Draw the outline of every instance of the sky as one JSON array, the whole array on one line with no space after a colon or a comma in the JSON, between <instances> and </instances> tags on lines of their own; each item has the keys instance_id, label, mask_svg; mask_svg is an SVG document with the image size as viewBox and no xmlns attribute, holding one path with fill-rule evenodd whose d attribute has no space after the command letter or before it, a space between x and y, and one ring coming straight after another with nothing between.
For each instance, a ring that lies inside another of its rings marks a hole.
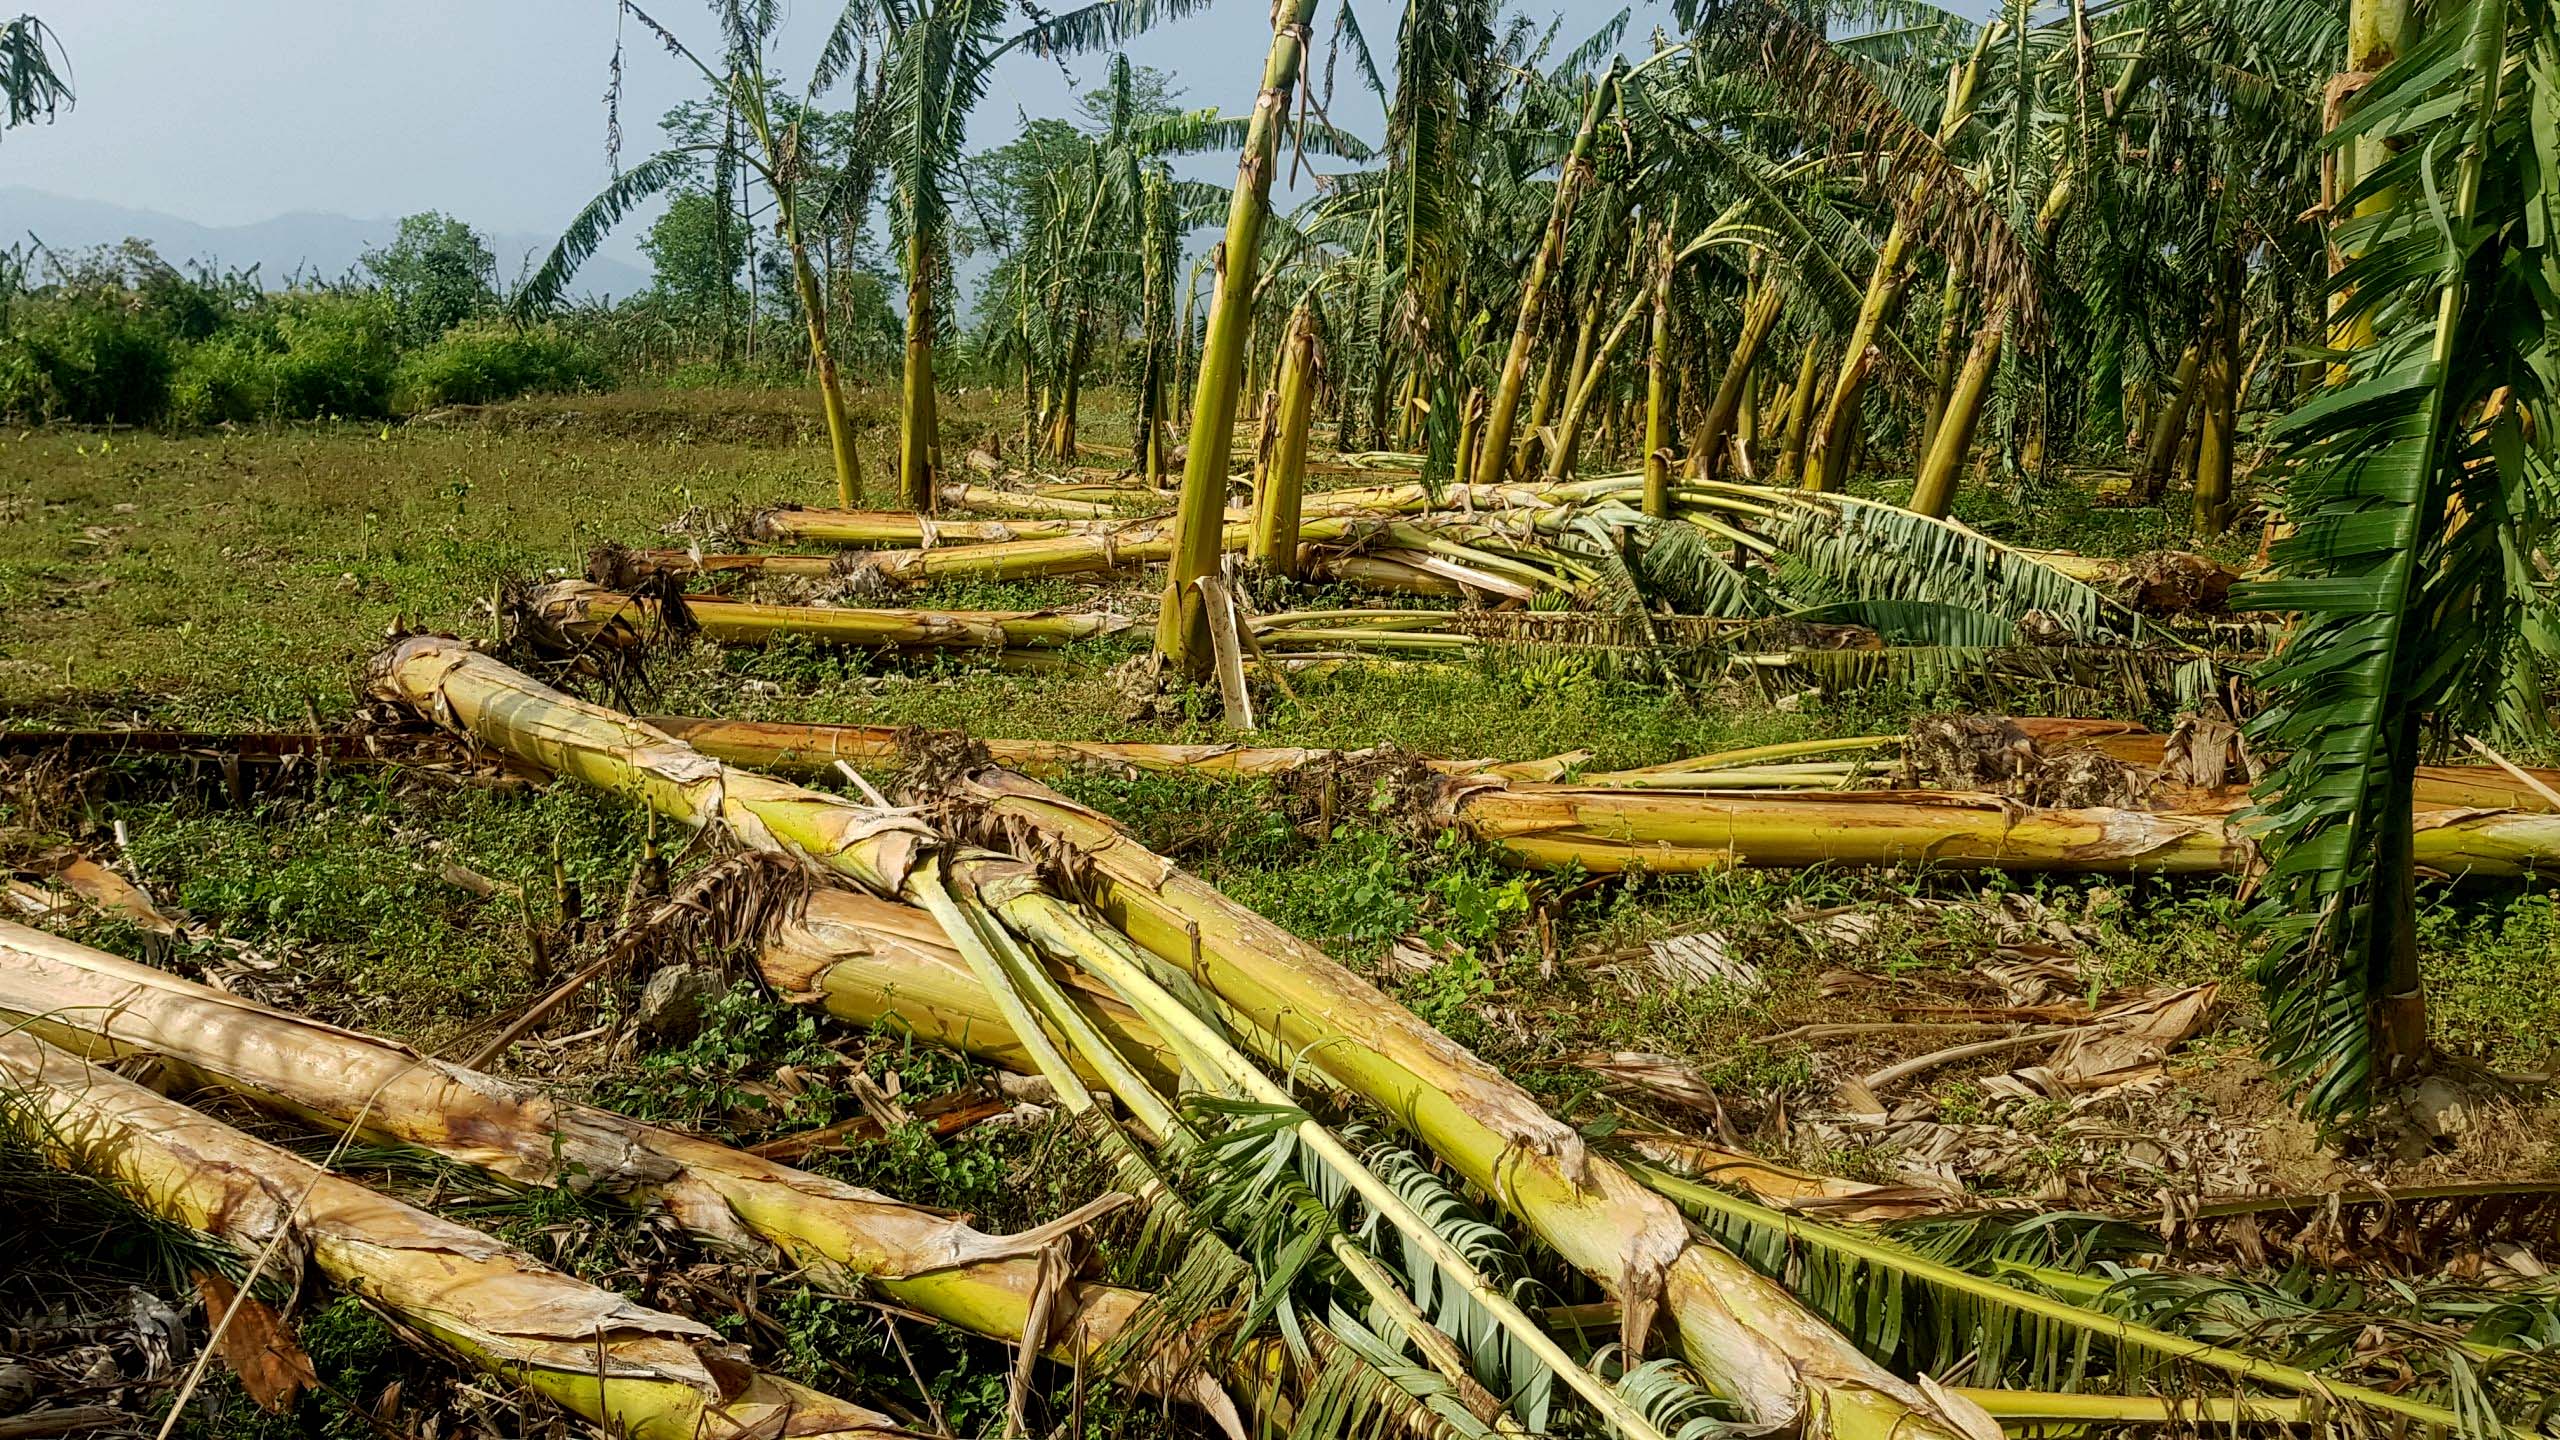
<instances>
[{"instance_id":1,"label":"sky","mask_svg":"<svg viewBox=\"0 0 2560 1440\"><path fill-rule=\"evenodd\" d=\"M0 183L163 212L211 226L246 224L301 210L371 219L436 208L488 230L554 234L608 178L603 97L619 14L612 0L104 0L20 0L56 31L71 64L78 105L51 125L12 131L0 145ZM1127 47L1133 61L1176 74L1188 102L1240 112L1252 102L1269 37L1268 0L1218 0L1202 12L1144 34ZM1005 61L972 121L973 149L1004 143L1025 115L1071 115L1075 96L1106 78L1107 55L1048 62L1023 53ZM623 37L625 162L647 152L665 109L702 91L701 77L633 23ZM827 0L786 0L787 25L772 51L777 72L801 80L840 6ZM717 25L703 0L655 0L649 10L703 53L717 47ZM1345 65L1333 109L1337 122L1376 135L1377 111L1355 88ZM1399 0L1357 0L1375 45L1391 44ZM1189 167L1204 178L1230 178L1234 160L1202 157ZM641 225L632 222L608 249L628 255Z\"/></svg>"}]
</instances>

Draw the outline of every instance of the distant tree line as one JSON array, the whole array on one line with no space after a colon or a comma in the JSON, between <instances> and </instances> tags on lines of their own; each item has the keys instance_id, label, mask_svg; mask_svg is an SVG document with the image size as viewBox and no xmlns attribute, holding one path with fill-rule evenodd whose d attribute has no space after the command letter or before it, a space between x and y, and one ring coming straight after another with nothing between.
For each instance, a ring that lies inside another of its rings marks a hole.
<instances>
[{"instance_id":1,"label":"distant tree line","mask_svg":"<svg viewBox=\"0 0 2560 1440\"><path fill-rule=\"evenodd\" d=\"M278 290L265 286L256 270L173 264L143 240L67 253L32 244L0 255L0 415L19 423L211 425L329 417L375 419L458 403L480 403L535 391L602 387L614 378L600 351L561 326L519 327L502 318L492 255L470 227L439 213L405 218L392 244L367 254L353 272L334 281L296 275Z\"/></svg>"}]
</instances>

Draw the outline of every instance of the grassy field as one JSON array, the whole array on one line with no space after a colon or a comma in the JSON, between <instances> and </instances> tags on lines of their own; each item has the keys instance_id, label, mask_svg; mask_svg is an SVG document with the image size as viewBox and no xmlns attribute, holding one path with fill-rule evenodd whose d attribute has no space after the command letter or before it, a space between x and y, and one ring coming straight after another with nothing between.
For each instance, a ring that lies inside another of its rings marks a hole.
<instances>
[{"instance_id":1,"label":"grassy field","mask_svg":"<svg viewBox=\"0 0 2560 1440\"><path fill-rule=\"evenodd\" d=\"M645 543L690 507L832 501L826 461L794 393L641 392L446 414L403 427L319 427L191 435L43 431L0 438L0 726L297 727L347 721L364 659L401 628L487 634L500 584L582 565L599 542ZM1894 1179L1897 1141L1789 1119L1840 1081L1927 1046L1788 1038L1803 1023L1879 1016L1886 1002L1953 998L2025 915L2071 929L2089 990L2234 978L2245 957L2234 885L1970 879L1903 872L1755 873L1608 883L1510 873L1464 845L1409 835L1392 808L1352 811L1324 841L1290 823L1265 786L1088 775L1065 784L1244 901L1336 952L1580 1123L1734 1127L1760 1149L1861 1178ZM317 1014L449 1052L555 980L576 944L554 871L603 912L630 886L645 832L632 811L575 789L458 784L382 771L339 773L238 801L176 770L146 768L111 780L20 772L0 800L0 856L20 863L62 844L109 855L215 936L247 942L264 963L246 971L213 939L158 942L114 920L67 918L75 934ZM2253 1058L2249 1001L2233 986L2236 1014L2177 1061L2170 1086L2086 1108L1991 1099L1978 1082L2003 1062L1948 1066L1893 1097L1973 1136L1990 1157L1967 1176L1985 1194L2144 1196L2161 1175L2144 1144L2242 1182L2309 1187L2347 1178L2551 1173L2548 1110L2430 1147L2342 1156L2293 1123ZM1518 758L1588 748L1606 765L1633 765L1764 741L1897 730L1939 698L1898 693L1831 698L1783 711L1742 690L1679 697L1560 664L1356 674L1304 687L1271 716L1272 743L1400 745L1431 754ZM659 1049L612 1043L628 991L601 991L551 1030L598 1036L516 1050L512 1066L641 1113L747 1140L853 1115L849 1068L928 1096L976 1081L972 1066L887 1036L851 1036L741 990L698 1040ZM1066 674L1006 674L953 661L900 669L798 647L666 657L651 702L665 712L913 724L1025 737L1231 739L1201 714L1171 729L1119 719L1107 645ZM817 1383L867 1385L918 1416L941 1410L958 1434L1001 1414L1003 1354L771 1276L764 1303L721 1312L773 1362ZM2509 1071L2547 1068L2560 1018L2547 978L2560 931L2547 895L2431 892L2426 941L2439 1036L2455 1051ZM918 1131L820 1159L834 1174L1006 1228L1049 1213L1096 1182L1044 1129L934 1142ZM681 1257L612 1241L618 1228L564 1200L514 1199L473 1211L566 1264L637 1294L702 1307ZM2018 507L1995 493L1970 498L1970 518L2017 541L2123 554L2168 538L2067 492ZM370 1405L391 1377L439 1385L360 1314L334 1308L313 1343L352 1405ZM1702 933L1759 967L1755 987L1668 986L1650 968L1648 940ZM986 608L1148 603L1146 587L1050 583L932 590L915 603ZM298 1434L225 1392L198 1412L199 1434ZM858 402L875 491L888 484L887 396ZM1593 1063L1623 1052L1673 1061L1715 1096L1707 1104L1637 1067ZM948 441L1006 432L1006 414L961 399ZM1152 1433L1098 1404L1092 1433ZM789 1095L764 1082L781 1066L815 1079ZM349 1408L324 1433L373 1433ZM453 866L495 883L489 894L446 878Z\"/></svg>"}]
</instances>

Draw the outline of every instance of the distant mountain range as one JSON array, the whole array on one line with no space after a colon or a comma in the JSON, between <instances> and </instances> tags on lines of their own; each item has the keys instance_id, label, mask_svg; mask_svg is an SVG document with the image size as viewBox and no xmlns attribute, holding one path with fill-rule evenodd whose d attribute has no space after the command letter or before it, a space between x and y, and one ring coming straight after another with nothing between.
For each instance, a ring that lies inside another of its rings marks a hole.
<instances>
[{"instance_id":1,"label":"distant mountain range","mask_svg":"<svg viewBox=\"0 0 2560 1440\"><path fill-rule=\"evenodd\" d=\"M209 226L159 212L60 196L24 187L0 186L0 246L24 244L30 234L55 250L80 249L136 237L150 241L164 258L178 264L193 260L240 268L257 265L262 282L278 289L297 273L334 280L355 267L364 253L387 244L397 234L397 218L361 219L335 214L298 212L247 225ZM599 252L580 269L573 289L587 295L625 296L647 288L650 277L644 261ZM501 281L510 282L549 253L554 237L482 231L482 238L496 258Z\"/></svg>"}]
</instances>

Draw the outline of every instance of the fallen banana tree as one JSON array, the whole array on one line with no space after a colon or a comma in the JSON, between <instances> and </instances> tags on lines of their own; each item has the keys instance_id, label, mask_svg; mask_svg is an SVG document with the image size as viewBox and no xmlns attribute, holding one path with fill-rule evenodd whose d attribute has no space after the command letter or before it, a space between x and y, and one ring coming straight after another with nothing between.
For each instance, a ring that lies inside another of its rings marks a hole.
<instances>
[{"instance_id":1,"label":"fallen banana tree","mask_svg":"<svg viewBox=\"0 0 2560 1440\"><path fill-rule=\"evenodd\" d=\"M1037 1065L940 923L922 909L857 891L820 886L799 910L768 927L756 944L758 971L779 996L794 1003L814 1004L832 1016L862 1027L902 1033L970 1055L1020 1074L1038 1074ZM1180 1078L1180 1059L1135 1012L1107 990L1064 970L1055 977L1097 1028L1149 1079L1168 1089ZM1102 1078L1080 1064L1089 1084Z\"/></svg>"},{"instance_id":2,"label":"fallen banana tree","mask_svg":"<svg viewBox=\"0 0 2560 1440\"><path fill-rule=\"evenodd\" d=\"M915 1036L1024 1075L1037 1070L1001 1013L932 916L918 909L857 892L820 888L802 910L771 925L760 942L758 961L763 976L786 1000L817 1005L833 1017L859 1026ZM1690 1136L1628 1132L1620 1142L1654 1161L1743 1191L1768 1204L1865 1223L1934 1213L1966 1203L1958 1192L1868 1184L1803 1172ZM1100 1031L1145 1074L1169 1088L1182 1072L1183 1057L1137 1010L1079 971L1052 965L1059 980Z\"/></svg>"},{"instance_id":3,"label":"fallen banana tree","mask_svg":"<svg viewBox=\"0 0 2560 1440\"><path fill-rule=\"evenodd\" d=\"M1036 1068L1008 1031L1006 1019L928 915L905 906L847 892L819 891L808 922L787 922L767 944L766 973L782 985L794 972L825 970L825 1007L843 1019L911 1031L1028 1074ZM2047 1301L2011 1282L1960 1275L1945 1265L1897 1256L1890 1263L1917 1271L1918 1290L1960 1283L1995 1306L2046 1307L2079 1327L2138 1353L2166 1354L2314 1397L2310 1400L2086 1395L1971 1387L1958 1392L2003 1420L2056 1423L2071 1419L2156 1424L2203 1417L2298 1423L2328 1390L2327 1380L2252 1354L2221 1350ZM1744 1192L1771 1209L1768 1224L1785 1211L1863 1224L1935 1214L1967 1203L1958 1192L1866 1184L1811 1174L1686 1136L1621 1133L1616 1142L1652 1162ZM1188 1057L1128 1006L1080 992L1076 997L1113 1044L1150 1075L1171 1076L1200 1061L1196 1035ZM2441 1413L2433 1406L2400 1406L2383 1396L2382 1407L2425 1418ZM1825 1229L1835 1246L1863 1243L1846 1232ZM1858 1311L1870 1325L1885 1326L1881 1311L1869 1306ZM1186 1025L1194 1022L1159 1004L1158 1012ZM1890 1255L1889 1246L1870 1243L1862 1254ZM1121 986L1149 984L1122 970ZM1675 1197L1695 1203L1695 1191L1675 1188ZM1670 1183L1669 1172L1653 1172L1651 1183ZM1054 904L1036 896L1024 904Z\"/></svg>"},{"instance_id":4,"label":"fallen banana tree","mask_svg":"<svg viewBox=\"0 0 2560 1440\"><path fill-rule=\"evenodd\" d=\"M526 601L539 623L586 642L614 627L625 627L644 640L663 630L686 630L723 644L761 645L783 637L870 648L988 649L993 650L1051 648L1126 632L1134 622L1112 612L878 610L820 606L792 606L707 598L687 600L681 605L610 591L583 580L562 580L542 586Z\"/></svg>"},{"instance_id":5,"label":"fallen banana tree","mask_svg":"<svg viewBox=\"0 0 2560 1440\"><path fill-rule=\"evenodd\" d=\"M1438 813L1443 822L1494 848L1505 860L1532 868L1662 872L1708 871L1738 865L1789 867L1828 863L2102 873L2195 874L2244 870L2252 854L2241 816L2242 796L2198 810L2031 806L1980 792L1891 790L1824 793L1651 792L1590 786L1465 785L1447 791ZM2442 875L2491 878L2560 873L2560 814L2455 806L2416 811L2416 861Z\"/></svg>"},{"instance_id":6,"label":"fallen banana tree","mask_svg":"<svg viewBox=\"0 0 2560 1440\"><path fill-rule=\"evenodd\" d=\"M1095 532L1130 523L1123 507L1160 504L1170 497L1156 491L1078 486L1019 491L945 486L944 505L965 510L1015 510L1043 518L959 520L888 511L845 511L784 506L755 513L739 530L760 541L857 547L916 546L1054 537ZM1557 505L1630 490L1622 478L1557 483L1453 484L1431 489L1417 482L1322 491L1303 497L1303 517L1411 514L1437 509L1465 510ZM1229 507L1229 520L1250 521L1250 509ZM1135 523L1151 523L1172 518L1159 515Z\"/></svg>"},{"instance_id":7,"label":"fallen banana tree","mask_svg":"<svg viewBox=\"0 0 2560 1440\"><path fill-rule=\"evenodd\" d=\"M1051 774L1082 767L1227 778L1265 777L1316 768L1355 769L1405 760L1401 753L1384 747L1352 751L1293 746L993 739L969 741L983 747L991 761L1029 774ZM801 776L832 775L838 762L864 767L901 766L921 733L901 727L754 721L678 716L648 716L643 722L723 762ZM1412 759L1440 774L1455 775L1486 774L1521 780L1555 780L1589 757L1585 751L1528 761Z\"/></svg>"},{"instance_id":8,"label":"fallen banana tree","mask_svg":"<svg viewBox=\"0 0 2560 1440\"><path fill-rule=\"evenodd\" d=\"M1394 548L1352 550L1304 545L1300 556L1306 580L1386 593L1455 598L1480 595L1519 600L1537 592L1478 572L1426 552ZM704 552L674 549L613 549L590 557L589 579L609 589L629 590L657 577L740 575L756 578L813 581L842 580L861 571L860 559L847 553ZM1143 545L1136 554L1120 551L1059 562L1069 568L1041 568L1038 573L1052 575L1135 569L1151 558ZM965 574L983 562L998 576L1020 563L1020 555L981 555L986 546L956 546L946 561L945 572Z\"/></svg>"},{"instance_id":9,"label":"fallen banana tree","mask_svg":"<svg viewBox=\"0 0 2560 1440\"><path fill-rule=\"evenodd\" d=\"M2062 872L2194 874L2243 871L2252 852L2236 822L2244 793L2174 792L2168 807L2039 806L1976 790L1830 790L1853 777L1848 770L1794 771L1767 765L1790 756L1739 751L1750 790L1709 789L1719 769L1694 761L1591 775L1572 785L1544 782L1572 756L1512 765L1430 761L1445 778L1432 818L1524 868L1663 873L1710 871L1734 866L1899 865ZM2486 878L2560 872L2560 808L2492 767L2430 767L2438 774L2416 814L2418 861L2435 872ZM656 722L724 761L818 774L837 761L879 767L905 763L911 749L899 732L883 728L675 718ZM1015 770L1052 772L1082 763L1239 777L1286 773L1323 755L1290 747L1197 747L993 740L979 742L991 760ZM2057 741L2057 754L2077 744L2160 763L2167 738L2143 732ZM1863 737L1783 747L1794 756L1881 746L1902 737ZM1819 783L1823 792L1778 791L1801 782Z\"/></svg>"},{"instance_id":10,"label":"fallen banana tree","mask_svg":"<svg viewBox=\"0 0 2560 1440\"><path fill-rule=\"evenodd\" d=\"M990 818L1037 832L1047 843L1083 853L1078 872L1122 932L1214 992L1232 1030L1271 1058L1306 1065L1399 1118L1471 1182L1518 1214L1544 1242L1626 1304L1621 1340L1641 1354L1658 1313L1672 1323L1688 1362L1707 1383L1762 1423L1801 1422L1843 1440L1997 1435L1997 1424L1974 1403L1906 1381L1870 1361L1775 1284L1718 1247L1695 1239L1679 1213L1542 1111L1507 1079L1325 956L1132 843L1104 820L1000 771L954 778L945 799L985 801ZM724 765L628 718L562 696L451 640L412 636L376 658L369 688L521 760L638 801L686 824L718 825L751 847L776 851L877 894L916 899L965 947L951 895L935 872L932 837L905 813L877 810Z\"/></svg>"},{"instance_id":11,"label":"fallen banana tree","mask_svg":"<svg viewBox=\"0 0 2560 1440\"><path fill-rule=\"evenodd\" d=\"M1098 1213L1097 1206L1016 1236L988 1236L955 1219L726 1147L590 1107L555 1101L528 1087L269 1007L13 923L0 922L0 1013L48 1041L101 1061L138 1054L158 1060L169 1083L226 1090L269 1110L432 1152L522 1187L568 1186L660 1210L697 1238L733 1253L783 1259L837 1290L866 1285L903 1306L1011 1344L1030 1342L1071 1363L1095 1365L1128 1326L1145 1296L1124 1288L1073 1281L1043 1283L1043 1256ZM797 937L831 934L824 916L773 926L765 969L779 987L830 989L826 975L795 963ZM1159 1392L1182 1394L1231 1419L1225 1396L1170 1355L1127 1378ZM932 1004L931 968L898 966L887 984L923 983L916 1011ZM872 954L895 962L909 958L871 938ZM882 917L865 914L870 936L882 934Z\"/></svg>"},{"instance_id":12,"label":"fallen banana tree","mask_svg":"<svg viewBox=\"0 0 2560 1440\"><path fill-rule=\"evenodd\" d=\"M559 1273L487 1235L381 1196L25 1033L0 1032L0 1118L56 1166L98 1179L166 1221L205 1233L254 1258L272 1251L286 1280L313 1270L469 1366L533 1390L588 1421L636 1440L720 1440L724 1437L893 1437L908 1433L890 1418L758 1372L706 1325L644 1306Z\"/></svg>"},{"instance_id":13,"label":"fallen banana tree","mask_svg":"<svg viewBox=\"0 0 2560 1440\"><path fill-rule=\"evenodd\" d=\"M775 544L808 543L860 548L887 547L929 547L946 544L975 544L1104 532L1124 522L1120 517L956 518L897 511L844 511L785 507L757 512L742 528L750 538Z\"/></svg>"},{"instance_id":14,"label":"fallen banana tree","mask_svg":"<svg viewBox=\"0 0 2560 1440\"><path fill-rule=\"evenodd\" d=\"M951 578L1002 580L1108 573L1167 561L1173 552L1173 520L1137 520L1106 530L1041 539L866 551L828 567L854 586L908 587ZM1298 534L1303 559L1334 550L1390 554L1410 570L1495 595L1516 599L1541 589L1571 588L1572 577L1559 574L1552 557L1498 536L1483 521L1432 517L1427 521L1359 513L1306 516ZM1232 519L1221 528L1220 548L1239 555L1249 549L1251 523ZM793 557L787 564L793 573L807 570L815 557Z\"/></svg>"}]
</instances>

